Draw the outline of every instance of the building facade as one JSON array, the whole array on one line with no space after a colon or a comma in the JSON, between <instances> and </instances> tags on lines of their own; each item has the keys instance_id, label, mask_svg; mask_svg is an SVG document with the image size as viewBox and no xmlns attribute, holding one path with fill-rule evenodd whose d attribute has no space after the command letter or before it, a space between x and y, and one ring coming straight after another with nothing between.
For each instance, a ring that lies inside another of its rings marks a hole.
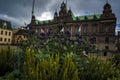
<instances>
[{"instance_id":1,"label":"building facade","mask_svg":"<svg viewBox=\"0 0 120 80\"><path fill-rule=\"evenodd\" d=\"M4 20L0 20L0 44L11 44L12 42L12 38L13 34L11 28L12 30L10 22Z\"/></svg>"},{"instance_id":2,"label":"building facade","mask_svg":"<svg viewBox=\"0 0 120 80\"><path fill-rule=\"evenodd\" d=\"M42 33L46 33L51 29L57 29L57 31L64 31L62 32L68 31L73 35L78 34L84 37L88 40L91 38L94 38L94 42L93 44L97 47L95 48L105 53L104 54L108 53L106 52L111 52L116 50L115 40L116 38L115 34L116 18L114 13L112 11L111 6L107 1L103 8L103 12L100 14L89 15L81 16L75 16L72 11L71 9L67 9L67 7L66 3L62 2L59 12L55 11L54 16L55 17L51 20L42 21L36 20L35 16L33 13L32 16L31 23L29 24L29 28L31 31L35 31L39 34Z\"/></svg>"},{"instance_id":3,"label":"building facade","mask_svg":"<svg viewBox=\"0 0 120 80\"><path fill-rule=\"evenodd\" d=\"M13 30L13 35L14 33L13 38L12 44L18 45L18 44L27 40L27 37L28 31L24 29L15 29L17 30Z\"/></svg>"},{"instance_id":4,"label":"building facade","mask_svg":"<svg viewBox=\"0 0 120 80\"><path fill-rule=\"evenodd\" d=\"M118 49L119 52L120 50L120 31L118 31L118 33L116 41L116 45Z\"/></svg>"}]
</instances>

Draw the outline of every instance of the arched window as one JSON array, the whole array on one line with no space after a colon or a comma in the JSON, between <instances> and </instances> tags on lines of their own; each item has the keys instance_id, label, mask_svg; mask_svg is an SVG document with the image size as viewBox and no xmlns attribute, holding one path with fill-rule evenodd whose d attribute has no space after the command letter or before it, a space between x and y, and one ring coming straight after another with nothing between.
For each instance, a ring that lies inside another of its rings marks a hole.
<instances>
[{"instance_id":1,"label":"arched window","mask_svg":"<svg viewBox=\"0 0 120 80\"><path fill-rule=\"evenodd\" d=\"M104 26L104 30L106 33L110 32L110 25L109 24L105 24Z\"/></svg>"},{"instance_id":2,"label":"arched window","mask_svg":"<svg viewBox=\"0 0 120 80\"><path fill-rule=\"evenodd\" d=\"M79 32L79 25L76 25L75 28L75 34L78 34Z\"/></svg>"},{"instance_id":3,"label":"arched window","mask_svg":"<svg viewBox=\"0 0 120 80\"><path fill-rule=\"evenodd\" d=\"M83 25L83 33L87 33L88 31L88 24L84 24L86 25Z\"/></svg>"},{"instance_id":4,"label":"arched window","mask_svg":"<svg viewBox=\"0 0 120 80\"><path fill-rule=\"evenodd\" d=\"M92 27L92 33L96 33L97 31L97 24L93 24Z\"/></svg>"}]
</instances>

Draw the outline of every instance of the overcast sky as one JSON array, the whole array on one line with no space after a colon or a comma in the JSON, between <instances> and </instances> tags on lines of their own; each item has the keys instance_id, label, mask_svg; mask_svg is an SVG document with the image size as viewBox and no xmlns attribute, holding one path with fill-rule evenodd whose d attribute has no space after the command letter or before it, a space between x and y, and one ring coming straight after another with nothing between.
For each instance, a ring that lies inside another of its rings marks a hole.
<instances>
[{"instance_id":1,"label":"overcast sky","mask_svg":"<svg viewBox=\"0 0 120 80\"><path fill-rule=\"evenodd\" d=\"M18 27L26 24L29 24L31 20L31 16L32 4L33 0L0 0L0 19L3 19L11 22L14 27ZM103 10L103 6L105 5L106 1L107 0L69 0L67 1L68 5L68 6L66 7L71 8L71 9L76 16L81 15L97 14L101 14ZM52 19L55 11L57 8L57 11L59 11L61 3L64 1L62 0L35 0L35 8L34 12L37 19L41 20ZM114 12L117 18L117 23L120 23L120 0L109 0L110 5L111 3L113 14Z\"/></svg>"}]
</instances>

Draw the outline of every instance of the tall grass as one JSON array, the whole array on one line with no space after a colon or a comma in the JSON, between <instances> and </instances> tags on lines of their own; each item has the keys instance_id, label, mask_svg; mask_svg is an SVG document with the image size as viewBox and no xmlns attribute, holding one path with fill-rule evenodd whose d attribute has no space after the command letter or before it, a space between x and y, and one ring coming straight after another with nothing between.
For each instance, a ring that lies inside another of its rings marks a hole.
<instances>
[{"instance_id":1,"label":"tall grass","mask_svg":"<svg viewBox=\"0 0 120 80\"><path fill-rule=\"evenodd\" d=\"M72 55L67 55L64 59L62 64L60 64L60 58L59 54L49 56L49 58L47 59L40 59L36 61L34 55L35 55L34 50L26 50L26 57L24 63L24 74L25 80L79 80L78 74L77 63L73 62L72 59Z\"/></svg>"},{"instance_id":2,"label":"tall grass","mask_svg":"<svg viewBox=\"0 0 120 80\"><path fill-rule=\"evenodd\" d=\"M14 52L9 48L6 49L1 51L0 52L0 70L0 74L2 74L0 79L3 80L14 80L18 79L25 80L119 80L120 76L120 68L119 70L120 64L117 64L116 66L116 62L119 63L119 59L114 63L115 58L116 57L104 60L103 60L98 57L88 57L72 54L67 54L63 56L62 56L59 54L51 54L47 55L47 57L40 58L36 57L36 53L38 57L38 54L33 50L35 49L27 49L25 53L24 59L22 64L21 64L23 69L22 70L18 68L17 70L13 67L16 62L14 59L15 59ZM20 74L22 74L22 77L20 77ZM41 55L40 53L39 55Z\"/></svg>"}]
</instances>

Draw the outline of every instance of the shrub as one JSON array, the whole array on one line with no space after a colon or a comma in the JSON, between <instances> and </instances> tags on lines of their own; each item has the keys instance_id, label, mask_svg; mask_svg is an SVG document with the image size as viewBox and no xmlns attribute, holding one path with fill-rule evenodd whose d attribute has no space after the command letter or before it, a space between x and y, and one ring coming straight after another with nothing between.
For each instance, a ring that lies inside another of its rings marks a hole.
<instances>
[{"instance_id":1,"label":"shrub","mask_svg":"<svg viewBox=\"0 0 120 80\"><path fill-rule=\"evenodd\" d=\"M73 62L72 59L72 55L70 55L70 54L65 57L62 64L60 64L60 58L59 54L51 55L50 54L48 59L40 59L36 61L35 57L34 54L35 56L34 50L26 50L26 57L24 63L24 74L25 80L79 80L78 76L77 63Z\"/></svg>"},{"instance_id":2,"label":"shrub","mask_svg":"<svg viewBox=\"0 0 120 80\"><path fill-rule=\"evenodd\" d=\"M0 52L0 76L4 76L7 72L11 72L14 68L14 52L11 48L10 50L10 46L9 45L6 49L2 49Z\"/></svg>"},{"instance_id":3,"label":"shrub","mask_svg":"<svg viewBox=\"0 0 120 80\"><path fill-rule=\"evenodd\" d=\"M81 65L83 66L79 67L79 73L80 71L79 77L80 75L80 80L107 80L108 78L113 79L111 78L117 77L115 76L119 74L116 74L116 68L114 67L113 66L110 61L103 60L98 57L90 57L86 60L87 61L83 63L86 65Z\"/></svg>"},{"instance_id":4,"label":"shrub","mask_svg":"<svg viewBox=\"0 0 120 80\"><path fill-rule=\"evenodd\" d=\"M111 61L116 67L120 65L120 54L114 54L114 55L111 60Z\"/></svg>"},{"instance_id":5,"label":"shrub","mask_svg":"<svg viewBox=\"0 0 120 80\"><path fill-rule=\"evenodd\" d=\"M60 55L69 53L73 52L74 53L79 54L83 51L86 51L87 53L89 52L93 52L95 48L94 47L92 43L89 43L91 42L86 39L86 38L76 34L76 35L73 36L67 31L63 33L59 32L61 33L57 33L54 31L53 31L46 33L42 33L38 35L39 34L32 34L28 36L28 40L20 44L20 45L24 52L25 52L25 49L29 47L29 48L34 49L36 53L39 53L39 51L42 53L46 54L46 53L48 54L59 53L57 52L62 53Z\"/></svg>"}]
</instances>

